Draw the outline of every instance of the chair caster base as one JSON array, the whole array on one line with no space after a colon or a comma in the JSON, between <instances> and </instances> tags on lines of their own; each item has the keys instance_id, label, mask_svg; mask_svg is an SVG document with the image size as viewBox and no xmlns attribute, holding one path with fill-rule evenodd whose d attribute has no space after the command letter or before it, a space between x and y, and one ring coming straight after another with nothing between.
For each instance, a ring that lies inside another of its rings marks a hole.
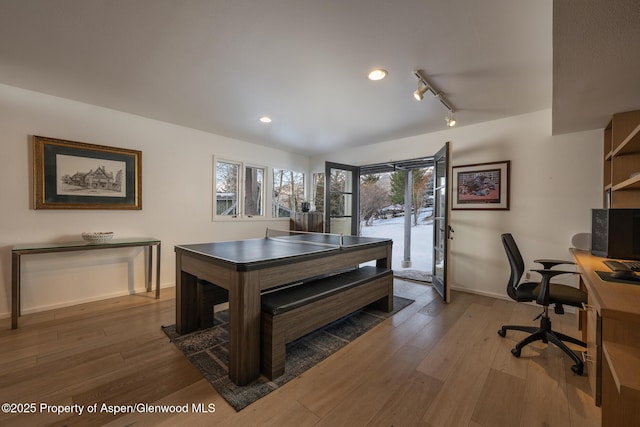
<instances>
[{"instance_id":1,"label":"chair caster base","mask_svg":"<svg viewBox=\"0 0 640 427\"><path fill-rule=\"evenodd\" d=\"M511 350L512 355L519 358L521 355L521 349L520 349L516 347Z\"/></svg>"},{"instance_id":2,"label":"chair caster base","mask_svg":"<svg viewBox=\"0 0 640 427\"><path fill-rule=\"evenodd\" d=\"M506 330L502 329L501 328L498 332L498 336L499 335L504 338L506 335Z\"/></svg>"},{"instance_id":3,"label":"chair caster base","mask_svg":"<svg viewBox=\"0 0 640 427\"><path fill-rule=\"evenodd\" d=\"M581 376L583 373L583 365L581 364L574 364L576 365L572 365L571 370L577 375Z\"/></svg>"}]
</instances>

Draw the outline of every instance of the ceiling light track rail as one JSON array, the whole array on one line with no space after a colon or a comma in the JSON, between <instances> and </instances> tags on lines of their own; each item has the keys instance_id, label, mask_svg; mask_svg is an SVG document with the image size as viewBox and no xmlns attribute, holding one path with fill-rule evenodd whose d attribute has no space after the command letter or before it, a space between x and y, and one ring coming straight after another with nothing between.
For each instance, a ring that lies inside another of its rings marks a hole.
<instances>
[{"instance_id":1,"label":"ceiling light track rail","mask_svg":"<svg viewBox=\"0 0 640 427\"><path fill-rule=\"evenodd\" d=\"M446 100L441 91L437 90L427 79L425 72L422 70L415 70L414 73L418 80L418 89L414 92L414 96L417 100L421 101L424 95L427 91L431 92L433 96L437 97L441 103L449 112L446 118L447 126L451 127L455 125L456 121L453 115L455 111L454 107Z\"/></svg>"}]
</instances>

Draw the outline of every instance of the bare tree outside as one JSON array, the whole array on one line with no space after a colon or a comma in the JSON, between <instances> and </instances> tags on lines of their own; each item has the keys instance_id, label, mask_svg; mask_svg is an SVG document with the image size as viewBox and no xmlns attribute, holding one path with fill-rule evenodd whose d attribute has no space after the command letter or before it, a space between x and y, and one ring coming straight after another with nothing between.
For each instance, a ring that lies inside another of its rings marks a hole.
<instances>
[{"instance_id":1,"label":"bare tree outside","mask_svg":"<svg viewBox=\"0 0 640 427\"><path fill-rule=\"evenodd\" d=\"M428 184L430 181L433 174L433 168L425 168L423 169L417 169L412 171L413 178L412 195L412 206L414 206L415 213L413 217L413 224L417 226L418 220L418 209L425 207L426 201L426 197L428 190Z\"/></svg>"},{"instance_id":2,"label":"bare tree outside","mask_svg":"<svg viewBox=\"0 0 640 427\"><path fill-rule=\"evenodd\" d=\"M273 169L273 217L289 217L292 212L298 211L300 204L304 199L304 187L305 185L303 173L281 169Z\"/></svg>"},{"instance_id":3,"label":"bare tree outside","mask_svg":"<svg viewBox=\"0 0 640 427\"><path fill-rule=\"evenodd\" d=\"M325 200L324 201L325 194L324 190L325 184L325 173L313 173L313 183L312 202L314 205L316 211L323 212Z\"/></svg>"},{"instance_id":4,"label":"bare tree outside","mask_svg":"<svg viewBox=\"0 0 640 427\"><path fill-rule=\"evenodd\" d=\"M263 201L265 168L260 167L245 166L244 190L244 214L250 216L263 215Z\"/></svg>"},{"instance_id":5,"label":"bare tree outside","mask_svg":"<svg viewBox=\"0 0 640 427\"><path fill-rule=\"evenodd\" d=\"M330 178L330 212L332 216L340 216L345 215L345 202L342 194L351 193L348 188L348 180L347 171L336 169L332 171Z\"/></svg>"},{"instance_id":6,"label":"bare tree outside","mask_svg":"<svg viewBox=\"0 0 640 427\"><path fill-rule=\"evenodd\" d=\"M216 215L238 215L239 174L240 170L239 164L222 161L216 161Z\"/></svg>"},{"instance_id":7,"label":"bare tree outside","mask_svg":"<svg viewBox=\"0 0 640 427\"><path fill-rule=\"evenodd\" d=\"M364 175L361 177L360 194L360 215L361 225L370 226L372 225L372 221L376 218L383 208L389 204L389 191L383 187L380 182L380 176L376 174L372 174L370 175Z\"/></svg>"},{"instance_id":8,"label":"bare tree outside","mask_svg":"<svg viewBox=\"0 0 640 427\"><path fill-rule=\"evenodd\" d=\"M433 172L433 168L423 168L421 169L415 169L411 171L413 184L412 189L412 205L416 211L426 206L427 200L426 198L429 191L428 183L431 182ZM391 203L400 204L404 204L404 192L405 182L404 173L400 172L395 172L391 174L391 186L389 194ZM414 215L412 224L417 225L418 216Z\"/></svg>"}]
</instances>

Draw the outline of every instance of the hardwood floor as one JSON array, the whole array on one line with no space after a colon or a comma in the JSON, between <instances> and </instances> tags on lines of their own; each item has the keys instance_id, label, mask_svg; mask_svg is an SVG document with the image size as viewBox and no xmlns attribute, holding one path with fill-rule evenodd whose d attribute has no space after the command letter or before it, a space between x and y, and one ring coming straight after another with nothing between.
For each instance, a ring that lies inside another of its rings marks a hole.
<instances>
[{"instance_id":1,"label":"hardwood floor","mask_svg":"<svg viewBox=\"0 0 640 427\"><path fill-rule=\"evenodd\" d=\"M159 301L150 294L128 296L20 317L20 329L10 330L10 319L0 319L0 402L14 403L13 409L35 409L35 413L0 413L0 426L54 425L165 426L185 425L246 426L461 426L485 427L516 426L600 426L600 411L591 400L588 379L571 373L571 360L555 347L539 343L526 347L518 360L509 351L524 334L510 331L504 339L496 334L502 323L533 324L532 318L540 312L538 307L454 291L451 304L443 304L430 286L395 280L396 293L417 301L298 378L241 411L236 413L164 335L159 326L175 323L174 288L163 289ZM554 329L577 336L575 315L553 316ZM104 410L102 404L115 407L140 403L148 411L115 415ZM41 405L78 405L84 409L84 414L56 414ZM154 405L171 405L182 410L188 404L188 413L167 414L150 412ZM214 412L195 413L192 405L198 405Z\"/></svg>"}]
</instances>

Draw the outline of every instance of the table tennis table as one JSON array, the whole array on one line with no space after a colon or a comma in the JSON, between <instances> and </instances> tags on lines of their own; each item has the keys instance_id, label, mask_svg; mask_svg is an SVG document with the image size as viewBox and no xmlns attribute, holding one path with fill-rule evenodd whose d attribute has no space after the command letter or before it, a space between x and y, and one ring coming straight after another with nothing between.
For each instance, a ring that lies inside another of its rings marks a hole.
<instances>
[{"instance_id":1,"label":"table tennis table","mask_svg":"<svg viewBox=\"0 0 640 427\"><path fill-rule=\"evenodd\" d=\"M317 233L305 233L293 235L211 243L190 244L175 246L176 258L176 329L179 334L190 333L198 328L197 311L198 298L197 291L198 278L228 290L229 298L229 377L236 384L244 386L260 376L260 324L261 308L260 293L264 290L325 275L374 260L377 267L392 268L392 239L333 235Z\"/></svg>"}]
</instances>

